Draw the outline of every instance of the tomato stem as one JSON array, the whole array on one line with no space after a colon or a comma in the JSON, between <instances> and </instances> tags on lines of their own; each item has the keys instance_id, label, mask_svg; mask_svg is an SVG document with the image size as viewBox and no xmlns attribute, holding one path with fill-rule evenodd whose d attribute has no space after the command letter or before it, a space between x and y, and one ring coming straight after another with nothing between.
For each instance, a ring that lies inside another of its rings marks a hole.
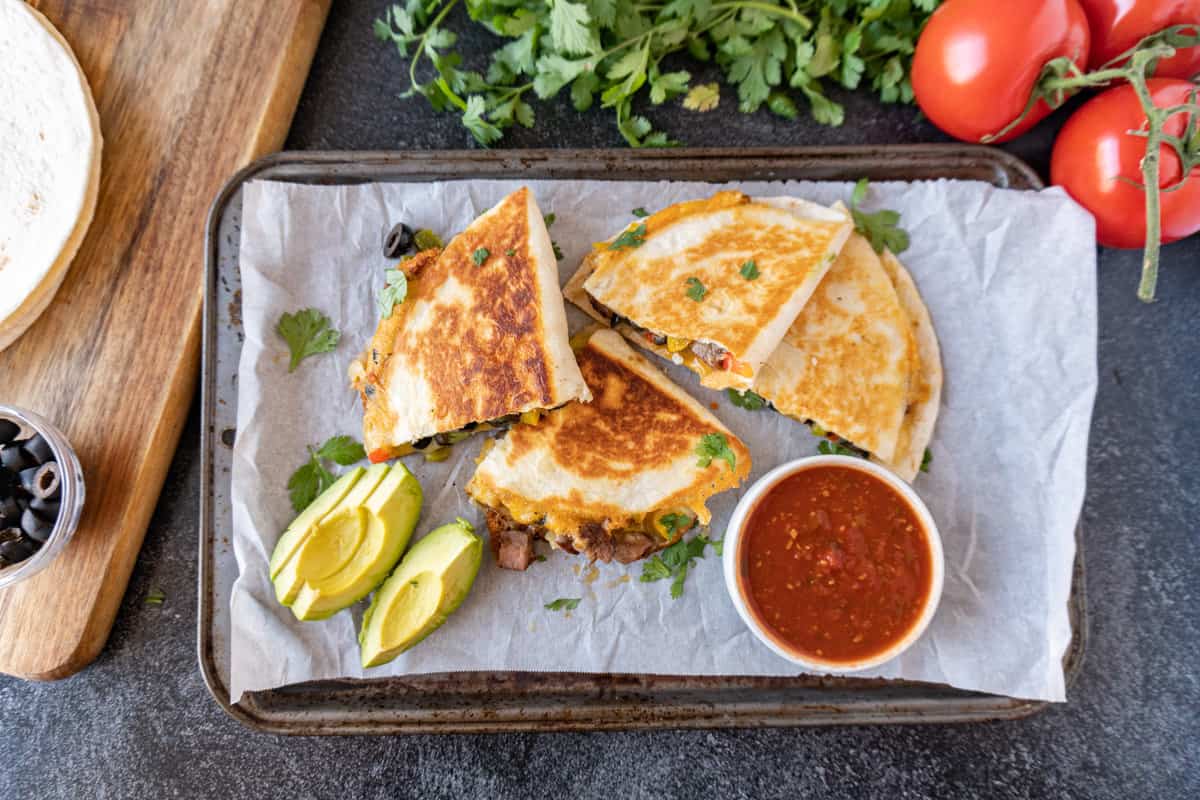
<instances>
[{"instance_id":1,"label":"tomato stem","mask_svg":"<svg viewBox=\"0 0 1200 800\"><path fill-rule=\"evenodd\" d=\"M1146 142L1146 151L1141 164L1145 191L1146 239L1143 252L1142 273L1137 293L1138 298L1145 303L1153 302L1155 297L1161 242L1161 221L1159 179L1160 169L1160 147L1162 143L1163 129L1169 115L1156 106L1148 87L1144 68L1133 72L1129 77L1129 82L1139 99L1148 122ZM1137 65L1140 53L1131 58L1131 64Z\"/></svg>"}]
</instances>

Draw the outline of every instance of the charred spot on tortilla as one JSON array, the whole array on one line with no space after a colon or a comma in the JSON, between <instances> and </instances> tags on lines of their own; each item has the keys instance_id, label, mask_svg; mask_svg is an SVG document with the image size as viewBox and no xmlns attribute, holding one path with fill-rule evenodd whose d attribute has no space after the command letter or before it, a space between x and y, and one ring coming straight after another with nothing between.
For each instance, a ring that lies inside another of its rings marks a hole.
<instances>
[{"instance_id":1,"label":"charred spot on tortilla","mask_svg":"<svg viewBox=\"0 0 1200 800\"><path fill-rule=\"evenodd\" d=\"M536 426L515 426L484 455L466 491L487 513L499 564L513 568L527 566L527 540L544 539L554 547L602 561L632 562L668 546L698 521L705 523L711 518L704 504L710 496L739 485L749 474L750 451L707 410L631 349L616 332L599 328L578 351L578 364L594 399L589 403L571 402L546 414ZM697 446L708 441L711 463L700 465Z\"/></svg>"}]
</instances>

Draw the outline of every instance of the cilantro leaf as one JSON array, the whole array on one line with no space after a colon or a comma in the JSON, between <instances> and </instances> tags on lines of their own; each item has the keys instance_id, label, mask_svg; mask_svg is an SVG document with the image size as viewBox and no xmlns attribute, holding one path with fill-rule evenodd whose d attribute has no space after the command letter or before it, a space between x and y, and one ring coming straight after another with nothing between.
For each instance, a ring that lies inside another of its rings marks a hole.
<instances>
[{"instance_id":1,"label":"cilantro leaf","mask_svg":"<svg viewBox=\"0 0 1200 800\"><path fill-rule=\"evenodd\" d=\"M739 391L733 388L728 388L726 391L731 402L736 406L750 411L759 410L767 406L767 401L762 397L751 390Z\"/></svg>"},{"instance_id":2,"label":"cilantro leaf","mask_svg":"<svg viewBox=\"0 0 1200 800\"><path fill-rule=\"evenodd\" d=\"M381 319L387 319L391 317L395 305L403 303L406 298L408 289L406 273L397 269L390 269L385 272L386 285L379 293L377 303ZM418 231L417 237L422 233Z\"/></svg>"},{"instance_id":3,"label":"cilantro leaf","mask_svg":"<svg viewBox=\"0 0 1200 800\"><path fill-rule=\"evenodd\" d=\"M686 282L687 287L686 294L689 298L697 302L701 302L707 293L706 288L699 279L693 276L688 278Z\"/></svg>"},{"instance_id":4,"label":"cilantro leaf","mask_svg":"<svg viewBox=\"0 0 1200 800\"><path fill-rule=\"evenodd\" d=\"M690 529L695 524L696 520L693 516L685 513L671 513L661 516L658 520L659 524L666 530L671 537Z\"/></svg>"},{"instance_id":5,"label":"cilantro leaf","mask_svg":"<svg viewBox=\"0 0 1200 800\"><path fill-rule=\"evenodd\" d=\"M364 459L366 455L363 445L348 435L338 435L326 440L316 452L318 458L329 460L343 466L348 466Z\"/></svg>"},{"instance_id":6,"label":"cilantro leaf","mask_svg":"<svg viewBox=\"0 0 1200 800\"><path fill-rule=\"evenodd\" d=\"M365 458L365 451L362 445L349 436L343 435L331 437L318 448L308 447L309 460L290 475L287 485L290 501L295 512L299 513L307 507L336 480L336 476L326 469L323 462L327 460L344 466L352 464Z\"/></svg>"},{"instance_id":7,"label":"cilantro leaf","mask_svg":"<svg viewBox=\"0 0 1200 800\"><path fill-rule=\"evenodd\" d=\"M544 605L545 609L556 611L564 610L569 611L576 609L581 602L581 598L558 598Z\"/></svg>"},{"instance_id":8,"label":"cilantro leaf","mask_svg":"<svg viewBox=\"0 0 1200 800\"><path fill-rule=\"evenodd\" d=\"M863 178L857 182L851 197L851 214L857 231L867 238L876 253L882 253L885 248L896 254L902 253L908 248L910 241L907 231L899 227L900 216L899 212L886 209L871 213L864 212L859 207L866 194L868 185L867 179Z\"/></svg>"},{"instance_id":9,"label":"cilantro leaf","mask_svg":"<svg viewBox=\"0 0 1200 800\"><path fill-rule=\"evenodd\" d=\"M641 582L655 582L661 580L672 579L670 595L674 600L682 596L684 583L694 561L705 556L704 550L707 545L712 544L708 538L702 535L698 535L689 540L681 540L665 548L662 552L643 563L643 570L639 578Z\"/></svg>"},{"instance_id":10,"label":"cilantro leaf","mask_svg":"<svg viewBox=\"0 0 1200 800\"><path fill-rule=\"evenodd\" d=\"M582 54L591 52L595 48L593 38L588 26L591 20L587 6L581 3L573 3L566 0L551 0L549 25L550 33L559 51L569 54Z\"/></svg>"},{"instance_id":11,"label":"cilantro leaf","mask_svg":"<svg viewBox=\"0 0 1200 800\"><path fill-rule=\"evenodd\" d=\"M699 84L690 89L684 99L682 105L686 109L698 112L706 112L717 108L720 100L720 93L719 84L715 83Z\"/></svg>"},{"instance_id":12,"label":"cilantro leaf","mask_svg":"<svg viewBox=\"0 0 1200 800\"><path fill-rule=\"evenodd\" d=\"M649 212L647 212L642 206L637 208L633 209L631 213L636 217L643 218L649 216Z\"/></svg>"},{"instance_id":13,"label":"cilantro leaf","mask_svg":"<svg viewBox=\"0 0 1200 800\"><path fill-rule=\"evenodd\" d=\"M277 323L276 331L285 341L289 347L290 357L288 372L293 372L301 360L309 356L334 350L340 338L340 332L332 327L330 319L317 309L309 308L293 313L283 313Z\"/></svg>"},{"instance_id":14,"label":"cilantro leaf","mask_svg":"<svg viewBox=\"0 0 1200 800\"><path fill-rule=\"evenodd\" d=\"M922 461L920 465L920 471L928 473L933 460L933 455L930 449L927 447L924 451Z\"/></svg>"},{"instance_id":15,"label":"cilantro leaf","mask_svg":"<svg viewBox=\"0 0 1200 800\"><path fill-rule=\"evenodd\" d=\"M644 244L646 232L646 225L642 223L626 230L611 243L607 246L609 250L616 250L628 247L629 248L637 247Z\"/></svg>"},{"instance_id":16,"label":"cilantro leaf","mask_svg":"<svg viewBox=\"0 0 1200 800\"><path fill-rule=\"evenodd\" d=\"M553 225L556 220L556 214L553 213L543 214L543 218L545 226L548 230Z\"/></svg>"},{"instance_id":17,"label":"cilantro leaf","mask_svg":"<svg viewBox=\"0 0 1200 800\"><path fill-rule=\"evenodd\" d=\"M709 466L714 459L721 459L727 462L732 471L736 466L736 455L730 446L727 437L722 433L710 433L704 435L694 451L698 457L697 465L703 468Z\"/></svg>"},{"instance_id":18,"label":"cilantro leaf","mask_svg":"<svg viewBox=\"0 0 1200 800\"><path fill-rule=\"evenodd\" d=\"M314 451L309 447L310 457L308 461L294 472L290 477L287 484L290 500L295 513L301 512L306 508L335 481L334 476L322 466Z\"/></svg>"},{"instance_id":19,"label":"cilantro leaf","mask_svg":"<svg viewBox=\"0 0 1200 800\"><path fill-rule=\"evenodd\" d=\"M867 454L842 442L833 442L827 439L823 439L818 445L818 452L824 455L838 455L862 458L866 458Z\"/></svg>"},{"instance_id":20,"label":"cilantro leaf","mask_svg":"<svg viewBox=\"0 0 1200 800\"><path fill-rule=\"evenodd\" d=\"M472 259L477 266L480 266L484 264L490 255L490 251L486 248L481 247L475 250L472 255Z\"/></svg>"},{"instance_id":21,"label":"cilantro leaf","mask_svg":"<svg viewBox=\"0 0 1200 800\"><path fill-rule=\"evenodd\" d=\"M462 122L478 143L486 147L498 141L503 135L499 128L483 117L486 111L486 103L483 97L479 95L472 95L467 100L462 116Z\"/></svg>"},{"instance_id":22,"label":"cilantro leaf","mask_svg":"<svg viewBox=\"0 0 1200 800\"><path fill-rule=\"evenodd\" d=\"M754 260L749 260L741 265L739 272L746 280L754 280L761 275Z\"/></svg>"}]
</instances>

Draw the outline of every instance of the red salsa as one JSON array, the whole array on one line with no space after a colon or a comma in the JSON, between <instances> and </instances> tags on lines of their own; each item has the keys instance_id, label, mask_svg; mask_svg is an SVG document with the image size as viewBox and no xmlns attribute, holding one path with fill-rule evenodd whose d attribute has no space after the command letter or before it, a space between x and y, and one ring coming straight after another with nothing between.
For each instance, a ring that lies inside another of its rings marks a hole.
<instances>
[{"instance_id":1,"label":"red salsa","mask_svg":"<svg viewBox=\"0 0 1200 800\"><path fill-rule=\"evenodd\" d=\"M862 470L840 466L822 466L805 469L782 480L766 492L750 513L739 544L739 582L750 609L780 646L799 655L840 663L859 661L880 654L905 637L918 620L932 587L932 558L928 539L914 510L902 496L882 480Z\"/></svg>"}]
</instances>

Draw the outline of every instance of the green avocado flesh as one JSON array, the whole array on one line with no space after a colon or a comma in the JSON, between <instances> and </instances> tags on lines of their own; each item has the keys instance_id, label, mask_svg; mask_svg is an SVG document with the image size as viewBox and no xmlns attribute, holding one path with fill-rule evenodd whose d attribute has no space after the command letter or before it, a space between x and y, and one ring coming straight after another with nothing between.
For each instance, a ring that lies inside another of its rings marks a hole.
<instances>
[{"instance_id":1,"label":"green avocado flesh","mask_svg":"<svg viewBox=\"0 0 1200 800\"><path fill-rule=\"evenodd\" d=\"M301 514L281 539L272 562L272 574L277 600L302 620L324 619L362 599L381 583L403 554L416 524L422 501L422 491L415 477L402 465L377 464L367 469L334 501L326 503L326 496L340 489L336 482L312 504L323 506L323 512L305 518L312 506ZM295 541L284 544L289 535L295 535Z\"/></svg>"},{"instance_id":2,"label":"green avocado flesh","mask_svg":"<svg viewBox=\"0 0 1200 800\"><path fill-rule=\"evenodd\" d=\"M436 529L416 543L376 594L363 619L359 638L363 666L369 668L386 663L418 643L444 623L466 598L479 569L482 556L482 542L468 523L461 520Z\"/></svg>"}]
</instances>

